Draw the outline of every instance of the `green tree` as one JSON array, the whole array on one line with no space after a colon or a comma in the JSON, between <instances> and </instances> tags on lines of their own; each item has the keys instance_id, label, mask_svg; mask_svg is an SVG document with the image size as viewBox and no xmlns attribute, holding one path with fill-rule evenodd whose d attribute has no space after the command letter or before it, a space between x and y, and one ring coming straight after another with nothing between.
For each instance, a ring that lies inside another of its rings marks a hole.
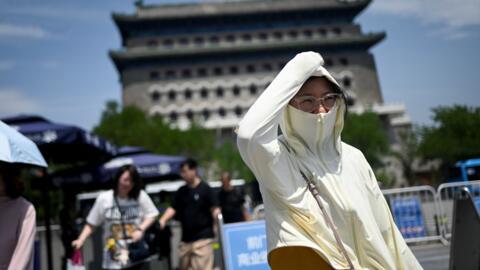
<instances>
[{"instance_id":1,"label":"green tree","mask_svg":"<svg viewBox=\"0 0 480 270\"><path fill-rule=\"evenodd\" d=\"M440 106L432 109L434 125L432 126L423 127L422 134L422 138L419 149L420 154L425 158L430 159L440 159L444 167L447 166L459 160L471 158L480 156L480 107L472 107L457 105L450 106L452 107Z\"/></svg>"},{"instance_id":2,"label":"green tree","mask_svg":"<svg viewBox=\"0 0 480 270\"><path fill-rule=\"evenodd\" d=\"M246 166L241 157L236 146L233 141L227 140L221 145L217 148L214 154L214 158L219 170L218 174L222 171L227 171L231 173L232 177L239 177L249 181L253 179L253 175L247 166Z\"/></svg>"},{"instance_id":3,"label":"green tree","mask_svg":"<svg viewBox=\"0 0 480 270\"><path fill-rule=\"evenodd\" d=\"M362 114L357 114L351 113L347 115L344 129L342 133L342 140L356 147L362 151L368 161L375 170L382 166L381 157L389 152L389 148L388 139L384 130L382 124L378 115L372 112L366 112Z\"/></svg>"},{"instance_id":4,"label":"green tree","mask_svg":"<svg viewBox=\"0 0 480 270\"><path fill-rule=\"evenodd\" d=\"M391 150L391 155L397 158L401 162L402 166L403 173L409 185L411 186L416 184L417 178L414 169L414 162L420 158L419 154L420 134L420 127L414 127L399 131L399 140L398 142L399 146L399 150Z\"/></svg>"},{"instance_id":5,"label":"green tree","mask_svg":"<svg viewBox=\"0 0 480 270\"><path fill-rule=\"evenodd\" d=\"M99 124L94 128L94 132L118 145L124 145L141 146L153 152L162 154L190 156L200 161L210 160L213 156L214 143L215 139L213 131L203 129L194 124L189 130L183 131L178 129L172 128L159 117L145 115L145 113L136 107L126 107L121 110L116 102L108 101Z\"/></svg>"},{"instance_id":6,"label":"green tree","mask_svg":"<svg viewBox=\"0 0 480 270\"><path fill-rule=\"evenodd\" d=\"M220 145L216 145L214 131L205 129L194 123L189 129L184 131L171 127L159 117L145 115L145 113L136 107L127 107L121 108L115 101L110 101L106 103L106 107L102 114L100 122L94 129L95 133L121 146L127 145L143 147L155 153L171 155L179 155L188 156L196 159L205 167L209 170L214 167L216 168L215 173L225 170L232 172L233 177L241 177L248 180L252 175L241 159L241 158L235 145L231 140L227 140Z\"/></svg>"}]
</instances>

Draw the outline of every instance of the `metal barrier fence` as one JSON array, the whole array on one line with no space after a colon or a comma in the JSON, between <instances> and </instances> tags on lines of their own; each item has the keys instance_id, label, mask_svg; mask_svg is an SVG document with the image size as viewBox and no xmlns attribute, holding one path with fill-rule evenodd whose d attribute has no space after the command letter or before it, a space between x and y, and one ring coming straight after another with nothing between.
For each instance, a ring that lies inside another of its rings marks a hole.
<instances>
[{"instance_id":1,"label":"metal barrier fence","mask_svg":"<svg viewBox=\"0 0 480 270\"><path fill-rule=\"evenodd\" d=\"M478 209L480 202L480 180L475 181L463 182L447 183L441 184L437 189L437 199L439 203L439 222L441 225L442 231L442 235L446 240L450 240L452 228L453 206L454 198L459 192L463 187L467 187L476 202Z\"/></svg>"},{"instance_id":2,"label":"metal barrier fence","mask_svg":"<svg viewBox=\"0 0 480 270\"><path fill-rule=\"evenodd\" d=\"M430 186L418 186L402 188L389 189L381 190L387 201L396 224L405 239L406 243L412 243L426 241L440 241L447 245L451 236L451 231L453 212L453 202L456 194L462 187L467 187L474 198L480 214L480 180L476 181L448 183L440 185L437 190ZM253 215L254 219L263 219L263 204L256 206Z\"/></svg>"},{"instance_id":3,"label":"metal barrier fence","mask_svg":"<svg viewBox=\"0 0 480 270\"><path fill-rule=\"evenodd\" d=\"M442 229L438 221L439 205L437 198L435 189L430 186L417 186L413 187L400 188L381 190L388 203L396 224L404 237L407 243L426 241L433 241L437 240L442 241Z\"/></svg>"}]
</instances>

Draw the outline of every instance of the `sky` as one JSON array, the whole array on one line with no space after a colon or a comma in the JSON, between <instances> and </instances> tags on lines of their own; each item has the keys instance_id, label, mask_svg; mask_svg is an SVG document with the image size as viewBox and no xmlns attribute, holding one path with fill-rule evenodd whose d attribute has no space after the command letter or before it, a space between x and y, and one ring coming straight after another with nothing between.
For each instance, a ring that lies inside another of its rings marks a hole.
<instances>
[{"instance_id":1,"label":"sky","mask_svg":"<svg viewBox=\"0 0 480 270\"><path fill-rule=\"evenodd\" d=\"M118 31L111 17L112 12L134 13L134 0L0 0L0 117L26 113L40 114L54 121L77 125L90 130L98 123L107 100L121 101L121 86L117 72L108 55L108 51L121 48L121 41ZM480 0L375 0L354 22L361 24L364 33L385 31L388 37L370 50L374 56L385 103L403 103L413 123L419 125L433 125L431 108L458 104L479 107L480 103L480 52ZM144 0L146 4L176 1L172 0Z\"/></svg>"}]
</instances>

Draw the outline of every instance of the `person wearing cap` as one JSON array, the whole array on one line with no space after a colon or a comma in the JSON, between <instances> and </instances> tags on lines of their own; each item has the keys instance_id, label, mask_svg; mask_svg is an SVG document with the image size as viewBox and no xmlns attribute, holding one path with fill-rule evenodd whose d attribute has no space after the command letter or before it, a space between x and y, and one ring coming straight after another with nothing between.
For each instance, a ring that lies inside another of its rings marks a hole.
<instances>
[{"instance_id":1,"label":"person wearing cap","mask_svg":"<svg viewBox=\"0 0 480 270\"><path fill-rule=\"evenodd\" d=\"M346 111L346 97L338 83L323 66L323 59L319 53L305 52L297 55L286 65L251 107L239 124L237 142L242 158L258 179L264 203L268 246L268 262L273 270L290 269L422 269L397 228L371 168L361 151L341 141L341 137Z\"/></svg>"}]
</instances>

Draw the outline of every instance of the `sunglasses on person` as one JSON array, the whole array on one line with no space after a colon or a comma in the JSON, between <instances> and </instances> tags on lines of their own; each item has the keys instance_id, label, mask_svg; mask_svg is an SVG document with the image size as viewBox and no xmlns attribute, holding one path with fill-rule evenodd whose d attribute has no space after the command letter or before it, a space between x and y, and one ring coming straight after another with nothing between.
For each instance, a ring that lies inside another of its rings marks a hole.
<instances>
[{"instance_id":1,"label":"sunglasses on person","mask_svg":"<svg viewBox=\"0 0 480 270\"><path fill-rule=\"evenodd\" d=\"M314 111L317 108L321 105L326 109L329 110L335 105L337 99L341 97L341 94L337 93L330 93L320 98L316 98L313 96L308 95L292 98L295 103L297 108L298 108L303 111L308 112Z\"/></svg>"}]
</instances>

